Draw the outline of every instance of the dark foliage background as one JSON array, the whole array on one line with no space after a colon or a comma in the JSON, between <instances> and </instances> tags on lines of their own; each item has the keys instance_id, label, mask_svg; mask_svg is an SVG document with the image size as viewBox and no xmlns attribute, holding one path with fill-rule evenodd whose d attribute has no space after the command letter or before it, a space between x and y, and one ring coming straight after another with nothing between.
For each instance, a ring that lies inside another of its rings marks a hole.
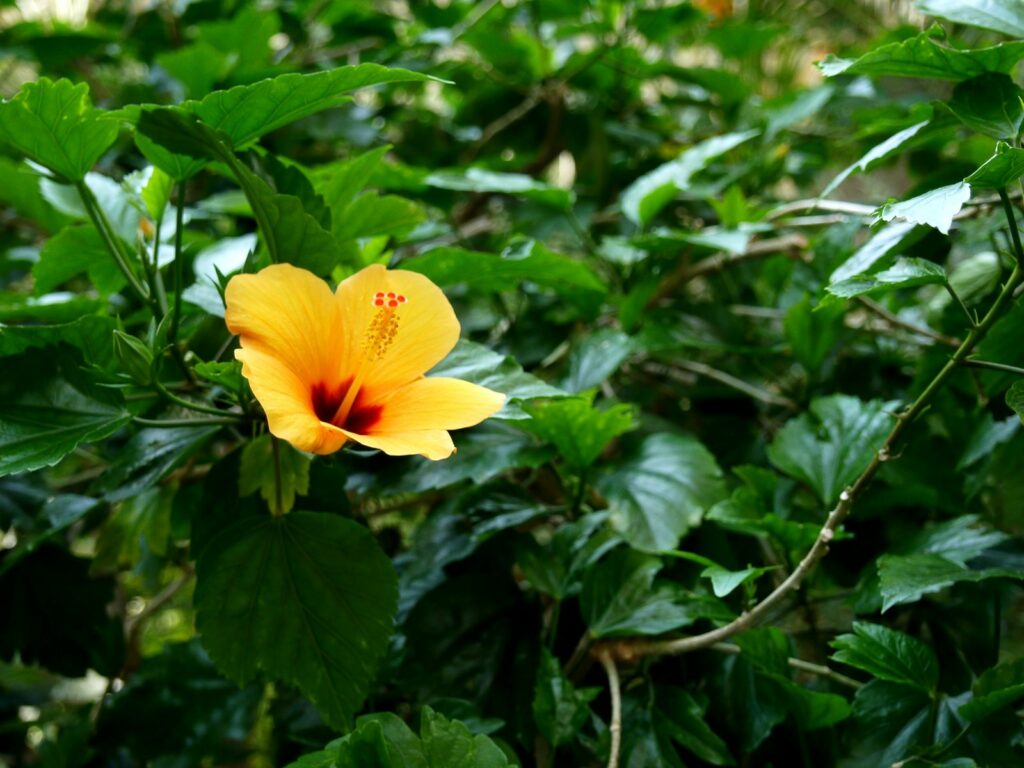
<instances>
[{"instance_id":1,"label":"dark foliage background","mask_svg":"<svg viewBox=\"0 0 1024 768\"><path fill-rule=\"evenodd\" d=\"M1024 110L1015 74L1024 55L1024 10L1013 0L905 3L555 0L197 2L0 5L0 562L0 765L17 766L614 766L1017 766L1022 764L1024 516L1024 255L1019 242ZM510 395L498 417L455 436L459 454L438 464L353 450L314 459L283 445L279 479L295 509L271 519L276 453L232 354L220 293L228 275L287 260L335 282L374 262L423 272L445 289L462 321L464 340L438 369Z\"/></svg>"}]
</instances>

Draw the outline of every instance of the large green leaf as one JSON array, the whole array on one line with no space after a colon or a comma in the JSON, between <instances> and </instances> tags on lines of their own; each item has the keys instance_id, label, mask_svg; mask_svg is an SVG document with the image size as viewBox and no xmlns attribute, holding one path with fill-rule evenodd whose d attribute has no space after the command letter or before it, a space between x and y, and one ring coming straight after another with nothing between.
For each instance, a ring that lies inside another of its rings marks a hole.
<instances>
[{"instance_id":1,"label":"large green leaf","mask_svg":"<svg viewBox=\"0 0 1024 768\"><path fill-rule=\"evenodd\" d=\"M584 263L550 250L538 242L529 239L507 249L500 255L474 251L453 247L441 247L402 262L402 268L422 273L441 286L464 284L480 290L501 291L515 289L523 282L529 282L552 289L563 295L572 295L578 291L599 298L606 292L606 288L598 276Z\"/></svg>"},{"instance_id":2,"label":"large green leaf","mask_svg":"<svg viewBox=\"0 0 1024 768\"><path fill-rule=\"evenodd\" d=\"M167 427L151 427L139 430L116 453L111 467L99 480L97 488L106 494L107 499L113 501L124 499L136 495L168 475L172 471L179 466L216 434L222 428L215 425Z\"/></svg>"},{"instance_id":3,"label":"large green leaf","mask_svg":"<svg viewBox=\"0 0 1024 768\"><path fill-rule=\"evenodd\" d=\"M833 395L812 400L809 411L790 420L778 433L768 449L768 457L774 465L784 472L807 483L826 505L834 505L843 489L853 481L868 464L876 451L880 449L892 425L893 404L876 400L867 402L845 395Z\"/></svg>"},{"instance_id":4,"label":"large green leaf","mask_svg":"<svg viewBox=\"0 0 1024 768\"><path fill-rule=\"evenodd\" d=\"M100 366L105 366L112 358L113 347L111 342L115 324L114 318L105 316L86 315L70 322L50 325L35 324L31 325L6 325L0 322L0 357L6 357L18 354L28 349L39 348L53 348L64 342L81 350L85 358Z\"/></svg>"},{"instance_id":5,"label":"large green leaf","mask_svg":"<svg viewBox=\"0 0 1024 768\"><path fill-rule=\"evenodd\" d=\"M96 230L92 226L74 225L66 228L46 242L40 252L40 257L32 269L37 294L44 294L60 286L76 275L85 272L93 284L101 294L115 293L126 284L126 279Z\"/></svg>"},{"instance_id":6,"label":"large green leaf","mask_svg":"<svg viewBox=\"0 0 1024 768\"><path fill-rule=\"evenodd\" d=\"M831 294L845 299L867 294L874 294L932 284L943 284L947 281L945 271L939 264L918 258L899 258L893 266L873 274L867 274L845 279L828 285L826 290Z\"/></svg>"},{"instance_id":7,"label":"large green leaf","mask_svg":"<svg viewBox=\"0 0 1024 768\"><path fill-rule=\"evenodd\" d=\"M186 101L178 108L197 117L208 127L223 134L235 149L244 149L265 134L303 118L340 105L349 100L347 93L361 88L388 83L433 80L431 76L403 69L389 68L373 63L364 63L311 74L290 73L222 91L215 91L199 101ZM159 159L147 154L153 162L178 179L192 175L204 165L181 157L169 159L164 152ZM123 110L121 116L137 123L144 111L136 107ZM172 152L181 154L179 150L167 147Z\"/></svg>"},{"instance_id":8,"label":"large green leaf","mask_svg":"<svg viewBox=\"0 0 1024 768\"><path fill-rule=\"evenodd\" d=\"M34 470L55 464L81 444L98 441L112 434L132 418L120 402L120 398L90 386L68 369L68 376L62 376L57 366L40 350L33 350L18 357L5 359L5 369L12 372L0 387L0 476Z\"/></svg>"},{"instance_id":9,"label":"large green leaf","mask_svg":"<svg viewBox=\"0 0 1024 768\"><path fill-rule=\"evenodd\" d=\"M935 654L924 642L904 633L879 625L863 622L854 622L853 633L839 636L831 644L836 651L831 658L867 672L879 679L910 686L925 692L933 692L938 684L939 667Z\"/></svg>"},{"instance_id":10,"label":"large green leaf","mask_svg":"<svg viewBox=\"0 0 1024 768\"><path fill-rule=\"evenodd\" d=\"M912 555L883 555L878 561L878 572L884 611L899 604L915 602L925 595L940 591L960 582L976 582L996 578L1024 579L1024 569L992 568L973 570L958 562L938 554L916 554Z\"/></svg>"},{"instance_id":11,"label":"large green leaf","mask_svg":"<svg viewBox=\"0 0 1024 768\"><path fill-rule=\"evenodd\" d=\"M997 139L1015 140L1024 121L1024 106L1021 101L1024 93L1008 75L989 73L958 84L953 90L953 97L948 103L949 108L963 123L976 130Z\"/></svg>"},{"instance_id":12,"label":"large green leaf","mask_svg":"<svg viewBox=\"0 0 1024 768\"><path fill-rule=\"evenodd\" d=\"M597 486L609 503L613 524L635 548L654 552L674 549L684 533L700 524L704 512L726 496L722 473L713 455L696 439L687 435L663 433L648 436L636 445L613 472L600 478Z\"/></svg>"},{"instance_id":13,"label":"large green leaf","mask_svg":"<svg viewBox=\"0 0 1024 768\"><path fill-rule=\"evenodd\" d=\"M524 428L556 446L561 455L571 467L578 471L586 469L597 459L607 444L616 437L634 428L632 407L627 404L614 405L604 410L598 410L591 404L591 398L573 397L534 402L523 406L532 419L524 423Z\"/></svg>"},{"instance_id":14,"label":"large green leaf","mask_svg":"<svg viewBox=\"0 0 1024 768\"><path fill-rule=\"evenodd\" d=\"M569 371L563 385L567 391L577 393L602 384L636 351L636 346L632 338L621 331L610 328L603 328L595 331L573 345L569 360Z\"/></svg>"},{"instance_id":15,"label":"large green leaf","mask_svg":"<svg viewBox=\"0 0 1024 768\"><path fill-rule=\"evenodd\" d=\"M879 219L886 222L897 220L934 227L943 234L948 234L954 217L971 197L971 185L966 182L960 182L931 190L908 200L897 202L889 202L883 205L877 213Z\"/></svg>"},{"instance_id":16,"label":"large green leaf","mask_svg":"<svg viewBox=\"0 0 1024 768\"><path fill-rule=\"evenodd\" d=\"M681 192L688 188L693 177L709 165L711 161L743 143L758 135L758 131L744 131L710 138L686 150L677 158L638 178L621 195L621 205L623 212L629 220L638 225L643 226L650 222L658 212Z\"/></svg>"},{"instance_id":17,"label":"large green leaf","mask_svg":"<svg viewBox=\"0 0 1024 768\"><path fill-rule=\"evenodd\" d=\"M1008 73L1024 56L1024 42L1011 42L980 49L962 50L951 47L941 40L941 28L935 27L907 40L877 47L855 60L840 59L831 54L818 64L827 78L842 74L855 75L916 77L956 81L966 80L987 73Z\"/></svg>"},{"instance_id":18,"label":"large green leaf","mask_svg":"<svg viewBox=\"0 0 1024 768\"><path fill-rule=\"evenodd\" d=\"M654 582L662 564L658 558L638 552L627 547L619 547L587 570L580 596L580 609L591 634L596 637L661 634L688 625L701 618L730 619L728 610L713 597L692 595L673 582Z\"/></svg>"},{"instance_id":19,"label":"large green leaf","mask_svg":"<svg viewBox=\"0 0 1024 768\"><path fill-rule=\"evenodd\" d=\"M89 87L86 83L73 84L65 79L53 81L45 77L25 85L13 99L0 102L0 141L8 144L24 155L69 181L81 181L118 136L118 123L93 107L89 97Z\"/></svg>"},{"instance_id":20,"label":"large green leaf","mask_svg":"<svg viewBox=\"0 0 1024 768\"><path fill-rule=\"evenodd\" d=\"M207 545L197 563L196 620L204 645L219 668L239 684L252 679L261 671L297 686L312 701L327 722L338 729L346 728L368 692L377 662L387 647L397 600L396 578L392 566L366 528L335 515L295 511L279 518L261 516L242 519L224 529Z\"/></svg>"},{"instance_id":21,"label":"large green leaf","mask_svg":"<svg viewBox=\"0 0 1024 768\"><path fill-rule=\"evenodd\" d=\"M1017 0L918 0L917 7L923 13L957 23L964 24L994 31L1017 38L1024 38L1024 9Z\"/></svg>"}]
</instances>

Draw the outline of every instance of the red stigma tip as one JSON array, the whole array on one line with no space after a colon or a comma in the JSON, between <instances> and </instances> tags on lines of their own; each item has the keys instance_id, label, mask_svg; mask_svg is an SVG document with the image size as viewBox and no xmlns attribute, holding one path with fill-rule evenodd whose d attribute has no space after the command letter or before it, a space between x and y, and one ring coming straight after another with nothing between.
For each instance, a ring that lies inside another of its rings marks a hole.
<instances>
[{"instance_id":1,"label":"red stigma tip","mask_svg":"<svg viewBox=\"0 0 1024 768\"><path fill-rule=\"evenodd\" d=\"M384 297L384 293L382 292L377 292L374 297L379 299Z\"/></svg>"},{"instance_id":2,"label":"red stigma tip","mask_svg":"<svg viewBox=\"0 0 1024 768\"><path fill-rule=\"evenodd\" d=\"M388 306L393 308L398 306L399 302L393 299L388 302Z\"/></svg>"},{"instance_id":3,"label":"red stigma tip","mask_svg":"<svg viewBox=\"0 0 1024 768\"><path fill-rule=\"evenodd\" d=\"M392 299L394 299L396 296L397 295L393 292L388 292L387 294L387 298Z\"/></svg>"},{"instance_id":4,"label":"red stigma tip","mask_svg":"<svg viewBox=\"0 0 1024 768\"><path fill-rule=\"evenodd\" d=\"M384 305L384 300L381 298L377 298L374 302L375 305L379 307Z\"/></svg>"},{"instance_id":5,"label":"red stigma tip","mask_svg":"<svg viewBox=\"0 0 1024 768\"><path fill-rule=\"evenodd\" d=\"M398 302L401 303L405 303L407 300L405 296L400 294L397 297Z\"/></svg>"}]
</instances>

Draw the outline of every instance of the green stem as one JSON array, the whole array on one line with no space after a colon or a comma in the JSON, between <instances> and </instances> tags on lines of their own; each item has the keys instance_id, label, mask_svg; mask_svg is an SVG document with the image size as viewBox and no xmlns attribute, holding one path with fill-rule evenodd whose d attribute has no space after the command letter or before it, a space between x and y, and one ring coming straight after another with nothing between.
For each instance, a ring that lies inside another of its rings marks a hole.
<instances>
[{"instance_id":1,"label":"green stem","mask_svg":"<svg viewBox=\"0 0 1024 768\"><path fill-rule=\"evenodd\" d=\"M110 224L92 192L84 181L78 181L75 186L84 205L91 221L103 240L108 250L126 279L129 285L143 303L152 304L152 299L145 286L131 268L129 263L117 237L114 233Z\"/></svg>"},{"instance_id":2,"label":"green stem","mask_svg":"<svg viewBox=\"0 0 1024 768\"><path fill-rule=\"evenodd\" d=\"M166 292L159 266L160 239L160 235L162 228L163 217L162 216L156 220L156 232L154 237L153 254L153 259L150 272L151 276L151 290L155 293L160 311L161 317L166 316L168 310L168 306Z\"/></svg>"},{"instance_id":3,"label":"green stem","mask_svg":"<svg viewBox=\"0 0 1024 768\"><path fill-rule=\"evenodd\" d=\"M174 291L174 303L172 317L168 335L168 342L172 345L176 344L180 315L181 311L183 274L182 239L184 202L185 198L185 182L179 182L176 215L175 248L173 269Z\"/></svg>"},{"instance_id":4,"label":"green stem","mask_svg":"<svg viewBox=\"0 0 1024 768\"><path fill-rule=\"evenodd\" d=\"M955 290L949 281L945 281L944 286L957 305L958 305L968 322L969 328L975 328L978 321L976 315L972 313Z\"/></svg>"},{"instance_id":5,"label":"green stem","mask_svg":"<svg viewBox=\"0 0 1024 768\"><path fill-rule=\"evenodd\" d=\"M282 481L279 442L277 438L271 435L272 450L274 467L275 485L275 505L272 513L275 517L279 517L284 514L284 510L282 488Z\"/></svg>"},{"instance_id":6,"label":"green stem","mask_svg":"<svg viewBox=\"0 0 1024 768\"><path fill-rule=\"evenodd\" d=\"M208 418L186 419L169 419L155 420L136 416L132 420L136 423L145 426L165 428L178 427L201 427L215 425L235 425L239 423L239 420L231 418Z\"/></svg>"},{"instance_id":7,"label":"green stem","mask_svg":"<svg viewBox=\"0 0 1024 768\"><path fill-rule=\"evenodd\" d=\"M965 366L995 370L1020 376L1024 376L1024 368L1016 366L994 362L972 358L963 360Z\"/></svg>"},{"instance_id":8,"label":"green stem","mask_svg":"<svg viewBox=\"0 0 1024 768\"><path fill-rule=\"evenodd\" d=\"M1011 202L1004 188L1000 188L999 193L1002 202L1010 233L1011 240L1013 245L1018 265L1024 268L1024 248L1022 248L1021 242L1015 216Z\"/></svg>"},{"instance_id":9,"label":"green stem","mask_svg":"<svg viewBox=\"0 0 1024 768\"><path fill-rule=\"evenodd\" d=\"M168 389L156 378L153 383L158 392L167 400L172 403L193 411L224 417L232 414L214 406L209 406L180 397L176 395Z\"/></svg>"},{"instance_id":10,"label":"green stem","mask_svg":"<svg viewBox=\"0 0 1024 768\"><path fill-rule=\"evenodd\" d=\"M578 484L572 507L572 518L578 517L586 491L587 483L587 469L582 469L578 479Z\"/></svg>"}]
</instances>

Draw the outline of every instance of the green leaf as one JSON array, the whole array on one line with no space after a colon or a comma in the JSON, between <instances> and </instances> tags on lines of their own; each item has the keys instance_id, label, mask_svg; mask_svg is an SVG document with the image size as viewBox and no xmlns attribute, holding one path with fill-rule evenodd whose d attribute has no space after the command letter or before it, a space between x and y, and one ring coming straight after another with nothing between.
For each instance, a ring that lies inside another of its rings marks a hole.
<instances>
[{"instance_id":1,"label":"green leaf","mask_svg":"<svg viewBox=\"0 0 1024 768\"><path fill-rule=\"evenodd\" d=\"M1020 418L1024 424L1024 380L1018 380L1013 383L1006 393L1006 403Z\"/></svg>"},{"instance_id":2,"label":"green leaf","mask_svg":"<svg viewBox=\"0 0 1024 768\"><path fill-rule=\"evenodd\" d=\"M918 689L927 693L934 692L938 683L939 669L935 654L929 646L914 637L883 626L864 622L854 622L852 634L844 634L832 641L831 645L836 651L831 658L871 674L876 678Z\"/></svg>"},{"instance_id":3,"label":"green leaf","mask_svg":"<svg viewBox=\"0 0 1024 768\"><path fill-rule=\"evenodd\" d=\"M868 151L858 160L846 168L832 180L820 194L820 198L825 198L841 185L847 178L856 173L866 173L902 148L921 132L929 123L929 119L910 126L894 134Z\"/></svg>"},{"instance_id":4,"label":"green leaf","mask_svg":"<svg viewBox=\"0 0 1024 768\"><path fill-rule=\"evenodd\" d=\"M932 526L913 537L905 546L900 548L901 554L935 554L962 565L988 550L1005 542L1010 538L1007 534L984 525L978 515L963 515L948 521Z\"/></svg>"},{"instance_id":5,"label":"green leaf","mask_svg":"<svg viewBox=\"0 0 1024 768\"><path fill-rule=\"evenodd\" d=\"M364 63L311 74L290 73L223 91L215 91L199 101L186 101L177 108L193 115L210 128L226 137L235 149L245 149L265 134L298 120L349 101L348 92L371 86L388 83L437 80L431 76L402 69L384 67L373 63ZM161 166L176 179L182 179L175 172L190 171L191 176L203 166L180 158L173 159L162 157L160 163L147 154L154 163ZM121 116L137 123L147 108L129 107L122 111ZM171 151L181 154L181 147L163 145ZM202 157L186 152L188 157ZM144 131L150 139L156 137Z\"/></svg>"},{"instance_id":6,"label":"green leaf","mask_svg":"<svg viewBox=\"0 0 1024 768\"><path fill-rule=\"evenodd\" d=\"M664 685L655 688L655 725L657 730L668 735L674 742L703 761L715 765L735 765L727 744L709 727L704 718L704 710L688 692L681 688Z\"/></svg>"},{"instance_id":7,"label":"green leaf","mask_svg":"<svg viewBox=\"0 0 1024 768\"><path fill-rule=\"evenodd\" d=\"M194 372L201 378L222 387L232 393L237 393L241 391L244 385L241 370L241 363L237 361L218 362L197 362L193 367Z\"/></svg>"},{"instance_id":8,"label":"green leaf","mask_svg":"<svg viewBox=\"0 0 1024 768\"><path fill-rule=\"evenodd\" d=\"M901 202L889 202L880 207L876 215L882 221L889 222L895 219L933 227L943 234L948 234L954 217L971 197L971 185L965 182L958 183L931 190L915 197Z\"/></svg>"},{"instance_id":9,"label":"green leaf","mask_svg":"<svg viewBox=\"0 0 1024 768\"><path fill-rule=\"evenodd\" d=\"M1024 56L1024 42L1011 42L980 49L962 50L952 48L935 37L942 34L941 27L933 28L906 40L877 47L855 60L840 59L830 54L818 65L827 78L842 74L851 75L912 77L955 81L959 82L987 73L1008 73Z\"/></svg>"},{"instance_id":10,"label":"green leaf","mask_svg":"<svg viewBox=\"0 0 1024 768\"><path fill-rule=\"evenodd\" d=\"M892 267L870 275L866 274L829 284L826 289L830 294L843 298L848 298L868 294L874 294L931 284L944 284L946 280L945 270L939 265L921 258L899 258Z\"/></svg>"},{"instance_id":11,"label":"green leaf","mask_svg":"<svg viewBox=\"0 0 1024 768\"><path fill-rule=\"evenodd\" d=\"M580 609L592 635L596 637L661 634L688 625L701 618L729 619L728 610L716 600L691 595L674 582L655 583L655 577L663 565L658 558L638 552L627 547L619 547L587 570L580 596Z\"/></svg>"},{"instance_id":12,"label":"green leaf","mask_svg":"<svg viewBox=\"0 0 1024 768\"><path fill-rule=\"evenodd\" d=\"M926 744L932 743L932 700L928 693L916 687L879 680L874 680L857 690L853 706L857 728L853 734L857 740L852 748L849 763L852 768L876 768L881 765L892 766Z\"/></svg>"},{"instance_id":13,"label":"green leaf","mask_svg":"<svg viewBox=\"0 0 1024 768\"><path fill-rule=\"evenodd\" d=\"M1024 37L1024 9L1014 0L918 0L917 7L922 13L956 23L987 29L1018 38Z\"/></svg>"},{"instance_id":14,"label":"green leaf","mask_svg":"<svg viewBox=\"0 0 1024 768\"><path fill-rule=\"evenodd\" d=\"M38 349L18 357L5 359L5 370L24 371L22 375L9 375L0 389L0 475L31 471L55 464L81 444L95 442L112 434L130 420L131 416L113 394L97 390L84 382L67 366L57 365Z\"/></svg>"},{"instance_id":15,"label":"green leaf","mask_svg":"<svg viewBox=\"0 0 1024 768\"><path fill-rule=\"evenodd\" d=\"M916 554L912 555L884 555L878 559L878 572L884 611L897 605L919 601L925 594L937 592L961 582L976 582L994 578L1024 579L1024 570L997 568L973 570L951 559L935 554Z\"/></svg>"},{"instance_id":16,"label":"green leaf","mask_svg":"<svg viewBox=\"0 0 1024 768\"><path fill-rule=\"evenodd\" d=\"M483 345L461 339L452 352L429 373L433 376L444 376L463 379L505 394L507 399L504 408L491 418L516 420L528 418L518 402L539 398L566 397L566 393L525 372L513 358L503 356Z\"/></svg>"},{"instance_id":17,"label":"green leaf","mask_svg":"<svg viewBox=\"0 0 1024 768\"><path fill-rule=\"evenodd\" d=\"M421 714L421 737L424 755L430 768L505 768L509 766L508 759L497 745L484 735L473 735L463 722L448 719L425 706Z\"/></svg>"},{"instance_id":18,"label":"green leaf","mask_svg":"<svg viewBox=\"0 0 1024 768\"><path fill-rule=\"evenodd\" d=\"M997 139L1015 140L1024 122L1024 106L1021 101L1024 93L1008 75L988 73L958 84L954 89L952 99L947 103L951 111L966 125L979 132Z\"/></svg>"},{"instance_id":19,"label":"green leaf","mask_svg":"<svg viewBox=\"0 0 1024 768\"><path fill-rule=\"evenodd\" d=\"M960 713L968 720L976 722L988 717L1024 698L1024 658L1019 658L988 669L976 680L972 688L973 698L960 708Z\"/></svg>"},{"instance_id":20,"label":"green leaf","mask_svg":"<svg viewBox=\"0 0 1024 768\"><path fill-rule=\"evenodd\" d=\"M333 233L338 240L344 240L400 233L411 229L424 221L426 217L422 207L414 201L394 195L363 194L342 210L335 209Z\"/></svg>"},{"instance_id":21,"label":"green leaf","mask_svg":"<svg viewBox=\"0 0 1024 768\"><path fill-rule=\"evenodd\" d=\"M170 526L174 490L159 486L145 491L115 506L114 511L103 527L96 545L97 549L93 567L114 571L121 567L130 567L140 562L144 554L151 554L160 557L166 556L171 533Z\"/></svg>"},{"instance_id":22,"label":"green leaf","mask_svg":"<svg viewBox=\"0 0 1024 768\"><path fill-rule=\"evenodd\" d=\"M556 446L560 454L573 469L580 472L593 464L608 443L616 437L634 428L632 405L624 404L614 405L604 410L598 410L592 404L592 398L582 397L574 397L550 400L534 401L524 406L524 410L530 415L531 419L523 424L524 428Z\"/></svg>"},{"instance_id":23,"label":"green leaf","mask_svg":"<svg viewBox=\"0 0 1024 768\"><path fill-rule=\"evenodd\" d=\"M179 466L219 431L222 427L205 425L168 428L146 428L135 433L115 455L110 469L99 480L97 487L112 502L136 495L159 481Z\"/></svg>"},{"instance_id":24,"label":"green leaf","mask_svg":"<svg viewBox=\"0 0 1024 768\"><path fill-rule=\"evenodd\" d=\"M783 331L797 361L812 375L817 375L826 359L835 353L836 347L845 330L844 320L845 308L839 303L814 308L809 295L805 295L801 300L796 302L787 310L783 320Z\"/></svg>"},{"instance_id":25,"label":"green leaf","mask_svg":"<svg viewBox=\"0 0 1024 768\"><path fill-rule=\"evenodd\" d=\"M11 100L0 102L0 141L8 144L22 154L71 182L81 181L116 139L118 134L118 123L92 106L87 83L75 85L65 79L54 81L44 77L25 85Z\"/></svg>"},{"instance_id":26,"label":"green leaf","mask_svg":"<svg viewBox=\"0 0 1024 768\"><path fill-rule=\"evenodd\" d=\"M964 180L974 188L981 189L1002 189L1015 182L1024 174L1024 150L1011 147L1003 142L998 142L996 149L997 153Z\"/></svg>"},{"instance_id":27,"label":"green leaf","mask_svg":"<svg viewBox=\"0 0 1024 768\"><path fill-rule=\"evenodd\" d=\"M778 566L760 567L752 567L735 571L731 571L718 565L713 565L706 568L700 575L711 580L713 591L716 597L722 598L732 593L735 589L744 584L759 577L765 573L775 570Z\"/></svg>"},{"instance_id":28,"label":"green leaf","mask_svg":"<svg viewBox=\"0 0 1024 768\"><path fill-rule=\"evenodd\" d=\"M621 331L610 328L602 328L586 336L572 347L569 362L569 371L563 385L567 392L578 393L601 384L617 371L624 361L634 353L635 345L631 337Z\"/></svg>"},{"instance_id":29,"label":"green leaf","mask_svg":"<svg viewBox=\"0 0 1024 768\"><path fill-rule=\"evenodd\" d=\"M498 292L517 289L520 283L527 281L553 290L560 294L570 294L577 289L594 295L599 299L606 291L604 284L590 268L581 262L548 249L536 241L528 240L507 249L500 255L474 251L453 247L441 247L402 262L402 267L425 275L441 286L464 284L479 290Z\"/></svg>"},{"instance_id":30,"label":"green leaf","mask_svg":"<svg viewBox=\"0 0 1024 768\"><path fill-rule=\"evenodd\" d=\"M634 446L614 471L599 479L597 486L608 501L613 525L632 546L642 550L656 552L674 549L686 531L699 525L705 511L726 496L722 472L714 457L696 438L686 435L661 433L648 436Z\"/></svg>"},{"instance_id":31,"label":"green leaf","mask_svg":"<svg viewBox=\"0 0 1024 768\"><path fill-rule=\"evenodd\" d=\"M36 295L47 293L62 285L75 276L84 272L100 293L105 295L117 292L126 284L126 280L97 231L91 226L73 225L47 240L40 252L40 259L32 266Z\"/></svg>"},{"instance_id":32,"label":"green leaf","mask_svg":"<svg viewBox=\"0 0 1024 768\"><path fill-rule=\"evenodd\" d=\"M678 158L657 168L634 181L622 194L620 202L623 212L630 221L639 226L646 226L663 207L689 188L692 178L709 165L711 161L756 136L759 132L755 130L728 134L710 138L684 151Z\"/></svg>"},{"instance_id":33,"label":"green leaf","mask_svg":"<svg viewBox=\"0 0 1024 768\"><path fill-rule=\"evenodd\" d=\"M532 707L534 722L538 730L552 746L557 747L571 742L591 715L589 704L601 692L600 688L577 689L566 676L560 661L545 648L541 648L541 655L534 690Z\"/></svg>"},{"instance_id":34,"label":"green leaf","mask_svg":"<svg viewBox=\"0 0 1024 768\"><path fill-rule=\"evenodd\" d=\"M849 258L832 272L829 278L830 283L836 283L868 272L874 264L896 249L908 246L918 239L925 230L921 230L913 222L896 222L881 228L861 247Z\"/></svg>"},{"instance_id":35,"label":"green leaf","mask_svg":"<svg viewBox=\"0 0 1024 768\"><path fill-rule=\"evenodd\" d=\"M438 171L430 174L423 180L427 185L441 189L482 193L495 193L519 196L529 200L561 210L571 209L576 197L572 191L546 184L524 174L502 173L472 167L464 170L450 171Z\"/></svg>"},{"instance_id":36,"label":"green leaf","mask_svg":"<svg viewBox=\"0 0 1024 768\"><path fill-rule=\"evenodd\" d=\"M344 211L370 182L374 173L387 153L391 149L391 145L384 145L352 157L346 161L321 167L316 173L317 187L332 210L338 212Z\"/></svg>"},{"instance_id":37,"label":"green leaf","mask_svg":"<svg viewBox=\"0 0 1024 768\"><path fill-rule=\"evenodd\" d=\"M328 274L344 260L346 253L339 245L338 241L308 212L299 198L292 195L276 193L264 180L239 165L235 170L236 176L257 216L262 236L273 261L283 261L322 275Z\"/></svg>"},{"instance_id":38,"label":"green leaf","mask_svg":"<svg viewBox=\"0 0 1024 768\"><path fill-rule=\"evenodd\" d=\"M270 434L265 434L247 443L243 449L240 463L239 492L244 496L259 491L271 510L278 514L288 513L294 505L296 495L305 495L309 489L310 458L284 441L278 441L275 454L274 438Z\"/></svg>"},{"instance_id":39,"label":"green leaf","mask_svg":"<svg viewBox=\"0 0 1024 768\"><path fill-rule=\"evenodd\" d=\"M115 325L114 317L86 315L70 322L51 325L7 325L0 323L0 356L5 357L15 355L32 348L53 348L64 342L81 350L84 358L102 367L111 361L113 348L111 343L112 335Z\"/></svg>"},{"instance_id":40,"label":"green leaf","mask_svg":"<svg viewBox=\"0 0 1024 768\"><path fill-rule=\"evenodd\" d=\"M227 676L242 684L263 672L299 687L329 724L339 729L347 728L367 693L377 662L386 649L397 601L396 577L390 563L366 528L335 515L294 511L286 516L244 518L222 530L204 549L197 564L196 623L212 659Z\"/></svg>"},{"instance_id":41,"label":"green leaf","mask_svg":"<svg viewBox=\"0 0 1024 768\"><path fill-rule=\"evenodd\" d=\"M808 484L825 504L831 506L837 502L841 491L855 479L871 460L875 452L880 449L892 426L892 404L876 400L865 402L845 394L813 399L809 411L790 420L777 434L767 451L770 461L782 471Z\"/></svg>"}]
</instances>

